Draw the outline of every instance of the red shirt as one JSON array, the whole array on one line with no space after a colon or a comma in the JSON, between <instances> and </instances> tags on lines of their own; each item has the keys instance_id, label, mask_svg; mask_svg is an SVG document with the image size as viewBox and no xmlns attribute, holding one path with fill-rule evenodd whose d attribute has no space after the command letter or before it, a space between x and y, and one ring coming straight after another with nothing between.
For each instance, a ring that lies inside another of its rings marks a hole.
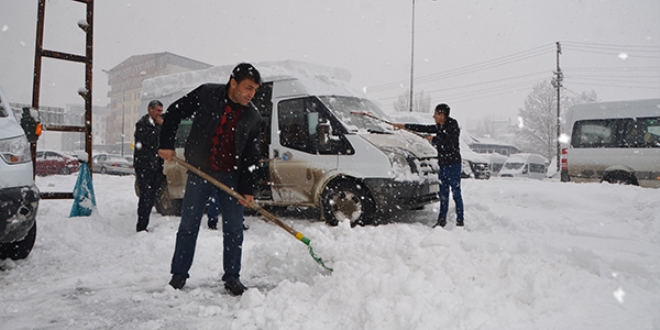
<instances>
[{"instance_id":1,"label":"red shirt","mask_svg":"<svg viewBox=\"0 0 660 330\"><path fill-rule=\"evenodd\" d=\"M235 131L237 124L240 119L244 107L229 100L225 107L225 111L222 117L219 125L212 140L212 146L210 159L212 168L217 171L224 172L229 172L237 170L236 165L236 158Z\"/></svg>"}]
</instances>

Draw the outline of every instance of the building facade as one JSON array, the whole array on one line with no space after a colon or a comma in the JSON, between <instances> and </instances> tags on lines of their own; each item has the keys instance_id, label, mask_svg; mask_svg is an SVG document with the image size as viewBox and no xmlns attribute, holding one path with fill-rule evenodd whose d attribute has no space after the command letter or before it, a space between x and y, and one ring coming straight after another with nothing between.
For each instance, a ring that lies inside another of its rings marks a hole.
<instances>
[{"instance_id":1,"label":"building facade","mask_svg":"<svg viewBox=\"0 0 660 330\"><path fill-rule=\"evenodd\" d=\"M135 124L139 118L142 92L142 83L145 79L182 72L200 70L210 68L211 65L167 52L132 56L106 72L108 76L108 84L111 88L108 94L110 101L108 108L110 112L107 118L105 144L121 144L120 155L132 154L133 139Z\"/></svg>"}]
</instances>

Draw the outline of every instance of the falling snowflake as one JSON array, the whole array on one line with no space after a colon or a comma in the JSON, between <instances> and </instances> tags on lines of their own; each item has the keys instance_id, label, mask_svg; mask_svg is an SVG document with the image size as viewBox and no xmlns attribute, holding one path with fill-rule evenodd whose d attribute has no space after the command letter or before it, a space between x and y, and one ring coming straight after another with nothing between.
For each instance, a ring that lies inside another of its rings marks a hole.
<instances>
[{"instance_id":1,"label":"falling snowflake","mask_svg":"<svg viewBox=\"0 0 660 330\"><path fill-rule=\"evenodd\" d=\"M615 298L616 298L619 303L623 304L624 300L625 292L620 286L613 294Z\"/></svg>"}]
</instances>

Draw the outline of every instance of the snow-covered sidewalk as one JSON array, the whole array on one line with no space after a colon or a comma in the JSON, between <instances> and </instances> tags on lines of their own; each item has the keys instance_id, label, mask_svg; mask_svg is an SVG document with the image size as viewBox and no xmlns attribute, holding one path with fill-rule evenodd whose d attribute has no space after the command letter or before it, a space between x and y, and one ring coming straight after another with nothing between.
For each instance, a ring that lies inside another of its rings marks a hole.
<instances>
[{"instance_id":1,"label":"snow-covered sidewalk","mask_svg":"<svg viewBox=\"0 0 660 330\"><path fill-rule=\"evenodd\" d=\"M344 224L332 228L321 222L285 216L281 218L311 239L315 252L334 268L332 275L325 272L312 260L305 246L284 231L253 216L245 217L251 227L244 240L242 281L250 288L241 298L228 295L222 285L222 234L202 228L190 278L184 291L176 291L167 286L178 218L152 214L149 233L134 233L137 200L133 191L133 177L93 176L99 211L90 217L68 218L72 200L43 200L39 206L37 243L29 258L20 262L0 261L0 325L4 329L660 329L660 190L615 185L581 184L494 178L490 180L463 180L466 209L466 230L453 227L430 229L439 205L427 206L424 210L391 215L392 224L352 228ZM76 176L37 177L37 184L44 191L71 191Z\"/></svg>"}]
</instances>

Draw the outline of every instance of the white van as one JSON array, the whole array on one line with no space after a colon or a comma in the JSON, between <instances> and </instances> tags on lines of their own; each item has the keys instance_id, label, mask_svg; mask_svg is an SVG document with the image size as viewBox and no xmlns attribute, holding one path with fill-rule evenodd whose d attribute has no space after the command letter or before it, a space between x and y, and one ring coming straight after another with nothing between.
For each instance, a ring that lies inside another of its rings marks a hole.
<instances>
[{"instance_id":1,"label":"white van","mask_svg":"<svg viewBox=\"0 0 660 330\"><path fill-rule=\"evenodd\" d=\"M427 204L438 201L437 152L425 139L401 130L394 131L390 126L360 114L366 113L385 119L385 114L361 93L354 90L344 81L324 75L309 75L289 71L290 75L268 75L274 71L263 65L255 65L260 71L264 81L252 101L262 115L263 123L261 140L262 166L255 171L258 185L255 198L260 205L309 207L320 209L324 220L332 225L347 219L352 225L372 223L376 212L397 209L418 209ZM159 197L156 205L159 212L177 213L180 209L180 200L183 196L186 178L185 168L167 161L163 170L167 176L167 187ZM197 83L173 93L151 93L168 89L168 84L177 84L185 80L185 73L172 78L170 83L165 77L143 83L143 105L154 99L159 99L166 107L187 92L197 87ZM182 122L177 133L177 148L182 148L191 124ZM232 67L227 67L217 73L215 80L224 82ZM208 71L199 74L209 82ZM184 156L183 149L177 149L177 155ZM192 74L188 74L187 81L194 81Z\"/></svg>"},{"instance_id":2,"label":"white van","mask_svg":"<svg viewBox=\"0 0 660 330\"><path fill-rule=\"evenodd\" d=\"M36 237L36 215L40 198L40 193L34 183L33 166L30 145L22 128L15 117L8 101L0 88L0 203L2 211L0 215L0 259L10 258L14 260L26 258L32 250Z\"/></svg>"},{"instance_id":3,"label":"white van","mask_svg":"<svg viewBox=\"0 0 660 330\"><path fill-rule=\"evenodd\" d=\"M575 105L569 112L566 119L566 133L571 137L569 145L562 150L562 181L587 182L599 182L622 183L656 188L660 187L660 99L640 100L591 103Z\"/></svg>"},{"instance_id":4,"label":"white van","mask_svg":"<svg viewBox=\"0 0 660 330\"><path fill-rule=\"evenodd\" d=\"M521 153L510 155L499 172L499 177L524 177L536 179L544 179L547 171L548 161L545 157L537 154Z\"/></svg>"},{"instance_id":5,"label":"white van","mask_svg":"<svg viewBox=\"0 0 660 330\"><path fill-rule=\"evenodd\" d=\"M506 162L508 158L507 156L499 154L500 153L489 153L491 154L487 154L483 155L488 159L488 167L491 173L491 175L495 176L499 175L500 172Z\"/></svg>"}]
</instances>

